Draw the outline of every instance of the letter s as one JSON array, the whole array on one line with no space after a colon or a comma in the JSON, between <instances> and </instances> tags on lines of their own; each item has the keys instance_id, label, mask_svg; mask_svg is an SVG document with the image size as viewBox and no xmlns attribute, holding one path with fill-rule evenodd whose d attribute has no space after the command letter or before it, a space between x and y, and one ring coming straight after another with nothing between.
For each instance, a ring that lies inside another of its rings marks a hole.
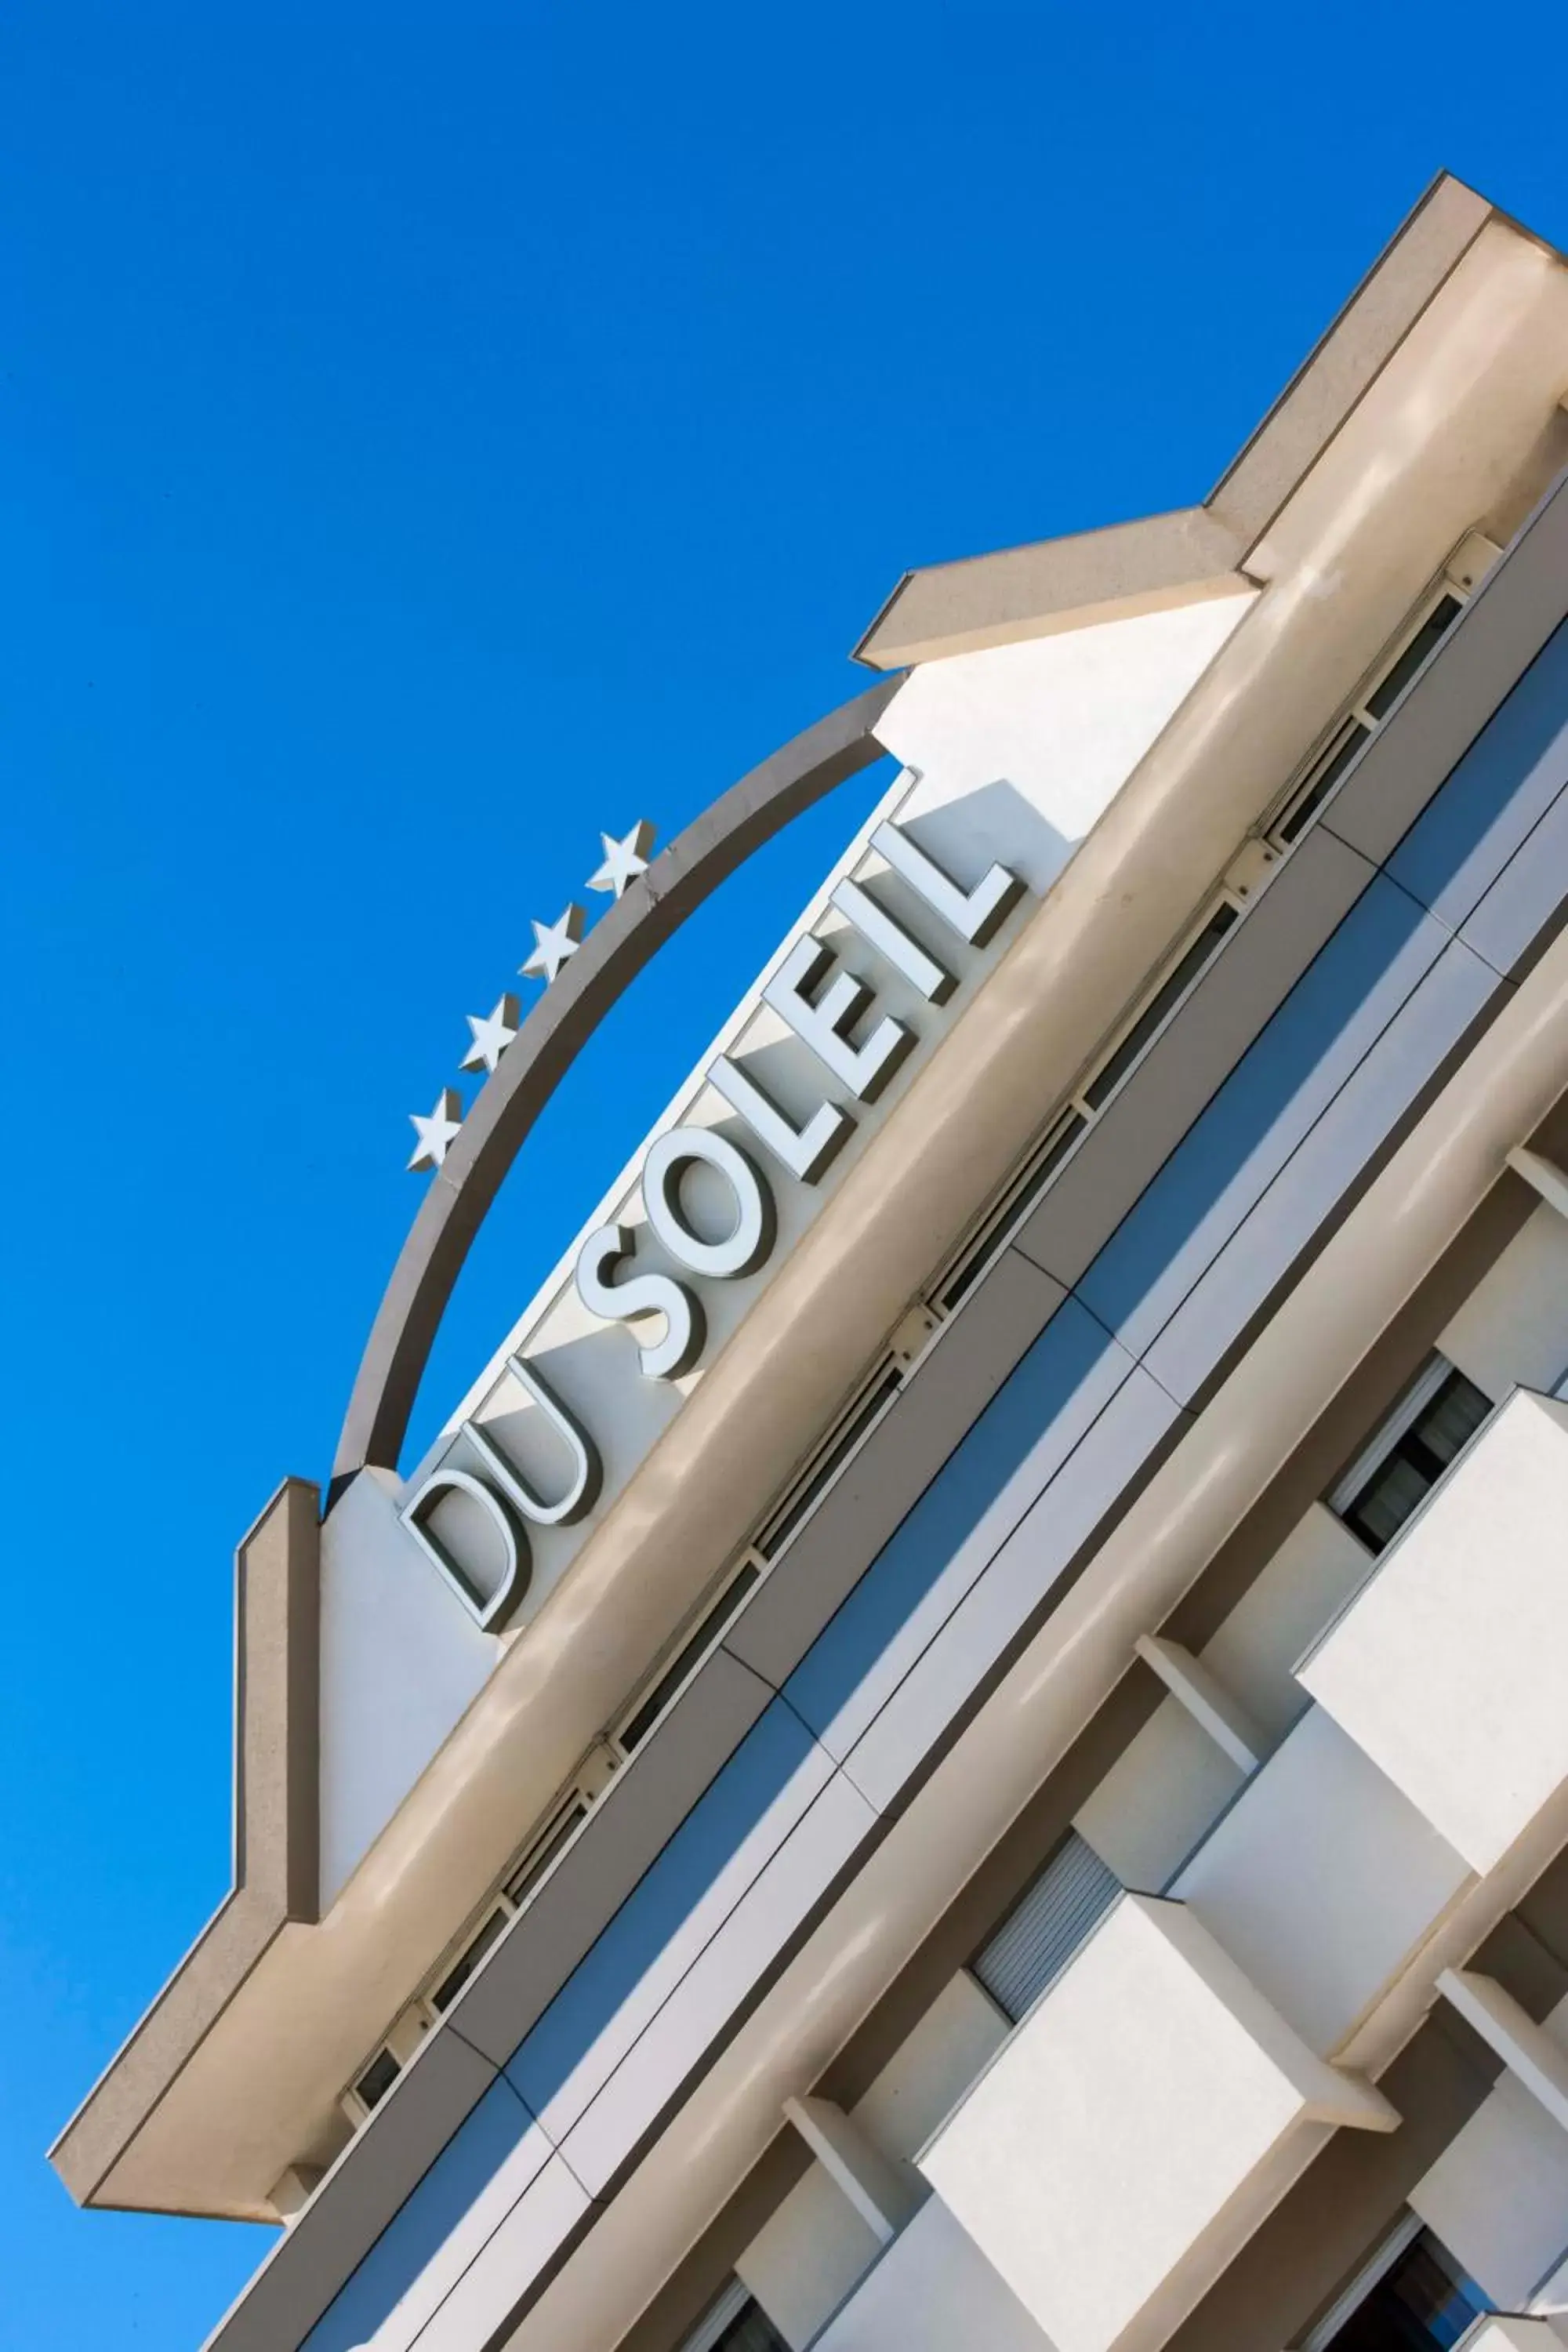
<instances>
[{"instance_id":1,"label":"letter s","mask_svg":"<svg viewBox=\"0 0 1568 2352\"><path fill-rule=\"evenodd\" d=\"M695 1366L706 1339L706 1324L701 1304L690 1290L669 1276L644 1273L613 1286L606 1276L618 1263L635 1255L635 1234L630 1228L612 1224L596 1230L584 1242L575 1268L575 1287L588 1311L610 1322L627 1322L657 1312L665 1318L666 1330L657 1344L638 1344L639 1368L645 1376L672 1381Z\"/></svg>"}]
</instances>

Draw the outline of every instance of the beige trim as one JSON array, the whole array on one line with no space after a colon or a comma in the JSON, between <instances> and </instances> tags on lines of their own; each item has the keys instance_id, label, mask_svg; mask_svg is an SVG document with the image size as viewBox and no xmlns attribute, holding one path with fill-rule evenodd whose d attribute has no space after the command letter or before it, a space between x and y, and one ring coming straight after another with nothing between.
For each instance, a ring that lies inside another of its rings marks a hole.
<instances>
[{"instance_id":1,"label":"beige trim","mask_svg":"<svg viewBox=\"0 0 1568 2352\"><path fill-rule=\"evenodd\" d=\"M1494 214L1490 203L1458 180L1442 173L1427 190L1205 503L1231 525L1249 549L1261 538L1306 474L1346 421Z\"/></svg>"},{"instance_id":2,"label":"beige trim","mask_svg":"<svg viewBox=\"0 0 1568 2352\"><path fill-rule=\"evenodd\" d=\"M853 658L884 671L1229 592L1246 576L1247 561L1279 513L1354 410L1495 212L1488 200L1446 173L1438 176L1203 505L1098 530L910 571L904 575L855 649Z\"/></svg>"},{"instance_id":3,"label":"beige trim","mask_svg":"<svg viewBox=\"0 0 1568 2352\"><path fill-rule=\"evenodd\" d=\"M319 1489L305 1480L287 1479L239 1545L236 1556L236 1637L235 1865L233 1888L50 2150L50 2159L78 2203L113 2203L100 2193L110 2173L190 2057L286 1923L317 1916L318 1839Z\"/></svg>"},{"instance_id":4,"label":"beige trim","mask_svg":"<svg viewBox=\"0 0 1568 2352\"><path fill-rule=\"evenodd\" d=\"M911 664L1236 592L1245 547L1238 534L1199 506L1120 525L905 572L852 656L870 667L890 671Z\"/></svg>"}]
</instances>

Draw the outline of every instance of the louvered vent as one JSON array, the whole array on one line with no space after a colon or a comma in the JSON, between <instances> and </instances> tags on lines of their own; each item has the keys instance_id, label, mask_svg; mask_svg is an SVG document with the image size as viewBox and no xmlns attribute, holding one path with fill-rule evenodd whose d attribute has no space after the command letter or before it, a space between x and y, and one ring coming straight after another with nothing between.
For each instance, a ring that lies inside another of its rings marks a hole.
<instances>
[{"instance_id":1,"label":"louvered vent","mask_svg":"<svg viewBox=\"0 0 1568 2352\"><path fill-rule=\"evenodd\" d=\"M1121 1889L1118 1880L1089 1845L1075 1832L1070 1832L1018 1904L972 1963L973 1972L1009 2018L1016 2022L1079 1948Z\"/></svg>"}]
</instances>

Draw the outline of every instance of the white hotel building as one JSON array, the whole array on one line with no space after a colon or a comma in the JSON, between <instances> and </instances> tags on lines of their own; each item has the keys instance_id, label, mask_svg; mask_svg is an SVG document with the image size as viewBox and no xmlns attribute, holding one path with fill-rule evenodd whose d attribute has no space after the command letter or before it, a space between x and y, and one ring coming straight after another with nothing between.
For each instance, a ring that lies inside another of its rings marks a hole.
<instances>
[{"instance_id":1,"label":"white hotel building","mask_svg":"<svg viewBox=\"0 0 1568 2352\"><path fill-rule=\"evenodd\" d=\"M434 1174L371 1335L328 1491L288 1478L239 1548L235 1889L58 2140L53 2161L84 2202L282 2223L208 2352L1371 2352L1444 2345L1549 2352L1568 2339L1568 264L1461 184L1435 184L1214 492L1188 510L906 574L858 648L874 682L737 784L606 908L498 1058ZM510 1329L422 1463L401 1453L414 1392L467 1246L561 1072L634 971L738 861L832 783L888 754L885 798L554 1275Z\"/></svg>"}]
</instances>

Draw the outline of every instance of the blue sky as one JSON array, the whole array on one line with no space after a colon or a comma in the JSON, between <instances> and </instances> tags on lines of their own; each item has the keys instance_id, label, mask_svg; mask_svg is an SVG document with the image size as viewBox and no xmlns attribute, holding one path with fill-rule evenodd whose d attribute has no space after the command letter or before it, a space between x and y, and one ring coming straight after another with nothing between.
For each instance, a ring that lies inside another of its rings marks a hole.
<instances>
[{"instance_id":1,"label":"blue sky","mask_svg":"<svg viewBox=\"0 0 1568 2352\"><path fill-rule=\"evenodd\" d=\"M5 522L0 663L8 1213L4 1217L6 1639L0 1654L0 2346L195 2347L268 2242L246 2227L74 2212L42 2152L227 1884L232 1545L283 1474L324 1475L359 1348L418 1194L406 1118L452 1077L468 1032L598 857L596 833L649 816L667 837L755 760L863 681L846 654L904 566L1117 520L1201 498L1439 165L1568 246L1561 11L1218 7L570 8L12 0L0 37L0 445ZM458 1293L417 1426L467 1383L869 803L860 782L760 859L640 982L534 1136Z\"/></svg>"}]
</instances>

